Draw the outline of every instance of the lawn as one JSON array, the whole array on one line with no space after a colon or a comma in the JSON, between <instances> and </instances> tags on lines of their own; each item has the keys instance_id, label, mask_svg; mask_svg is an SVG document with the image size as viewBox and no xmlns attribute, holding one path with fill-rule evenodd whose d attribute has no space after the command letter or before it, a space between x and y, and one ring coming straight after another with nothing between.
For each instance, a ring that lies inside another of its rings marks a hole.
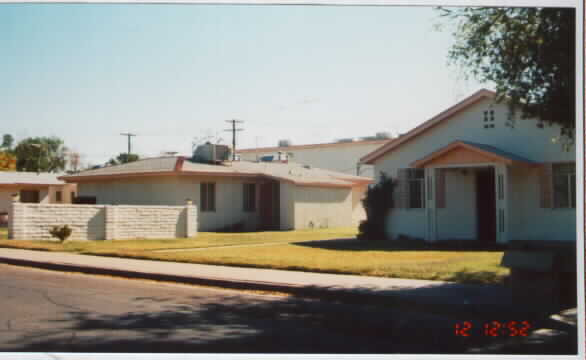
<instances>
[{"instance_id":1,"label":"lawn","mask_svg":"<svg viewBox=\"0 0 586 360\"><path fill-rule=\"evenodd\" d=\"M353 240L318 241L336 239L353 239L356 234L356 228L243 233L201 233L194 239L131 240L107 241L67 241L63 244L50 241L26 241L0 240L0 247L9 247L124 257L196 263L240 266L387 277L453 281L461 283L480 283L489 284L502 283L509 273L508 269L499 266L504 251L464 250L452 247L445 248L412 246L385 241L368 242ZM200 249L175 252L154 252L165 249ZM263 243L268 246L218 247L232 245L255 245ZM301 241L316 240L311 242Z\"/></svg>"},{"instance_id":2,"label":"lawn","mask_svg":"<svg viewBox=\"0 0 586 360\"><path fill-rule=\"evenodd\" d=\"M353 238L357 235L357 229L353 227L345 228L310 230L239 233L221 233L201 232L195 238L136 240L66 241L62 244L56 241L45 241L7 240L7 236L3 237L0 231L0 247L69 252L98 254L103 253L142 252L155 250L208 248L213 247L235 245L252 245L270 243L287 243L314 240Z\"/></svg>"}]
</instances>

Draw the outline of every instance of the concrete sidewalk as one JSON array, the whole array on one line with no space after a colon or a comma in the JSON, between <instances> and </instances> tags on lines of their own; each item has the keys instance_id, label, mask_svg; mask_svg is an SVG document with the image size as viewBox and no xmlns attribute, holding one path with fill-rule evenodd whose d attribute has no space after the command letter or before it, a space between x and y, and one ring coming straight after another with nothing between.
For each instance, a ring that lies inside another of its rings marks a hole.
<instances>
[{"instance_id":1,"label":"concrete sidewalk","mask_svg":"<svg viewBox=\"0 0 586 360\"><path fill-rule=\"evenodd\" d=\"M469 285L438 281L434 281L317 273L227 266L206 265L148 260L129 259L65 253L0 248L0 262L11 264L38 267L47 269L71 271L94 274L103 274L145 279L179 282L206 285L213 285L231 288L290 292L297 295L320 296L329 295L330 298L338 299L342 296L359 298L370 303L375 297L380 299L411 302L420 304L467 305L484 305L509 306L511 302L510 288L494 285Z\"/></svg>"}]
</instances>

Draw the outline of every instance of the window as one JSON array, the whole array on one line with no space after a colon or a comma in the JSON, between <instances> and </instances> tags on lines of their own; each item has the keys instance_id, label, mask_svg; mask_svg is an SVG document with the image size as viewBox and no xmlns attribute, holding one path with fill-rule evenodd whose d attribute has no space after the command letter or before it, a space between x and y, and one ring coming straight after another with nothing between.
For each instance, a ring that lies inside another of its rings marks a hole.
<instances>
[{"instance_id":1,"label":"window","mask_svg":"<svg viewBox=\"0 0 586 360\"><path fill-rule=\"evenodd\" d=\"M575 208L576 206L575 200L576 194L576 186L575 163L565 163L563 164L553 164L552 167L553 192L554 208Z\"/></svg>"},{"instance_id":2,"label":"window","mask_svg":"<svg viewBox=\"0 0 586 360\"><path fill-rule=\"evenodd\" d=\"M20 202L25 203L39 203L40 201L40 194L38 190L21 190L20 193Z\"/></svg>"},{"instance_id":3,"label":"window","mask_svg":"<svg viewBox=\"0 0 586 360\"><path fill-rule=\"evenodd\" d=\"M71 203L74 203L75 201L75 196L76 196L75 192L72 191L70 194L71 198Z\"/></svg>"},{"instance_id":4,"label":"window","mask_svg":"<svg viewBox=\"0 0 586 360\"><path fill-rule=\"evenodd\" d=\"M62 202L62 192L60 191L56 191L55 196L56 202Z\"/></svg>"},{"instance_id":5,"label":"window","mask_svg":"<svg viewBox=\"0 0 586 360\"><path fill-rule=\"evenodd\" d=\"M247 212L252 212L256 211L256 185L252 183L246 183L248 184L243 184L243 210Z\"/></svg>"},{"instance_id":6,"label":"window","mask_svg":"<svg viewBox=\"0 0 586 360\"><path fill-rule=\"evenodd\" d=\"M486 129L495 127L494 122L495 121L494 110L488 110L483 112L484 128Z\"/></svg>"},{"instance_id":7,"label":"window","mask_svg":"<svg viewBox=\"0 0 586 360\"><path fill-rule=\"evenodd\" d=\"M424 185L424 169L407 169L407 176L408 198L408 208L425 208Z\"/></svg>"},{"instance_id":8,"label":"window","mask_svg":"<svg viewBox=\"0 0 586 360\"><path fill-rule=\"evenodd\" d=\"M201 183L200 190L200 203L201 201L200 207L201 211L216 211L215 202L215 183Z\"/></svg>"}]
</instances>

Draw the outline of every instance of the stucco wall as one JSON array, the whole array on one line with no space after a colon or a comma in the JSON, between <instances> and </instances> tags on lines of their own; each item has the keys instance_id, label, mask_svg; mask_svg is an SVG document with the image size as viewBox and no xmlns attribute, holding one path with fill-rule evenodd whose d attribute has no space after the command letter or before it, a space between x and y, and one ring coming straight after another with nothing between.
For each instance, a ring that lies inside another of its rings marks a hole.
<instances>
[{"instance_id":1,"label":"stucco wall","mask_svg":"<svg viewBox=\"0 0 586 360\"><path fill-rule=\"evenodd\" d=\"M366 194L367 186L357 186L352 189L352 226L358 226L361 221L366 219L366 213L362 203L362 199Z\"/></svg>"},{"instance_id":2,"label":"stucco wall","mask_svg":"<svg viewBox=\"0 0 586 360\"><path fill-rule=\"evenodd\" d=\"M279 187L280 191L280 226L281 230L291 230L296 228L295 219L295 209L296 187L295 185L283 182L281 182Z\"/></svg>"},{"instance_id":3,"label":"stucco wall","mask_svg":"<svg viewBox=\"0 0 586 360\"><path fill-rule=\"evenodd\" d=\"M300 149L284 149L283 151L291 152L294 156L289 159L293 162L305 164L315 167L337 171L352 175L356 175L357 170L356 166L360 158L367 154L384 145L384 143L372 144L346 143L328 147L320 147ZM369 165L362 165L360 175L373 178L373 166ZM256 161L258 154L246 152L240 154L242 160ZM267 152L259 151L259 156L270 155L276 155L276 152Z\"/></svg>"},{"instance_id":4,"label":"stucco wall","mask_svg":"<svg viewBox=\"0 0 586 360\"><path fill-rule=\"evenodd\" d=\"M317 228L348 227L352 225L352 194L351 189L301 187L295 186L295 213L294 220L296 229Z\"/></svg>"},{"instance_id":5,"label":"stucco wall","mask_svg":"<svg viewBox=\"0 0 586 360\"><path fill-rule=\"evenodd\" d=\"M13 203L10 209L9 230L9 237L18 240L54 240L49 232L52 227L58 225L67 225L73 230L69 240L88 240L149 238L154 239L159 238L192 237L197 233L197 213L194 206L121 206L95 205L43 204Z\"/></svg>"},{"instance_id":6,"label":"stucco wall","mask_svg":"<svg viewBox=\"0 0 586 360\"><path fill-rule=\"evenodd\" d=\"M98 204L135 205L183 205L186 199L191 199L200 210L200 183L205 182L216 183L216 211L198 211L199 231L213 231L242 222L247 230L252 230L257 227L259 220L258 200L259 190L257 186L257 210L253 212L247 212L243 210L243 183L255 183L254 179L249 180L212 177L197 177L199 178L159 176L160 177L146 177L88 184L84 183L77 184L80 196L95 196Z\"/></svg>"},{"instance_id":7,"label":"stucco wall","mask_svg":"<svg viewBox=\"0 0 586 360\"><path fill-rule=\"evenodd\" d=\"M511 230L510 235L510 240L551 240L576 241L576 210L565 208L540 208L540 191L538 179L537 169L525 168L527 169L516 169L512 172L511 191L512 197L509 204L512 217L510 221Z\"/></svg>"},{"instance_id":8,"label":"stucco wall","mask_svg":"<svg viewBox=\"0 0 586 360\"><path fill-rule=\"evenodd\" d=\"M0 213L3 212L8 212L9 210L10 205L11 201L11 195L16 192L13 190L4 190L0 189Z\"/></svg>"},{"instance_id":9,"label":"stucco wall","mask_svg":"<svg viewBox=\"0 0 586 360\"><path fill-rule=\"evenodd\" d=\"M446 197L446 208L437 209L437 223L438 239L458 239L462 240L467 239L475 239L477 234L477 217L475 187L475 174L474 169L447 169L445 173Z\"/></svg>"}]
</instances>

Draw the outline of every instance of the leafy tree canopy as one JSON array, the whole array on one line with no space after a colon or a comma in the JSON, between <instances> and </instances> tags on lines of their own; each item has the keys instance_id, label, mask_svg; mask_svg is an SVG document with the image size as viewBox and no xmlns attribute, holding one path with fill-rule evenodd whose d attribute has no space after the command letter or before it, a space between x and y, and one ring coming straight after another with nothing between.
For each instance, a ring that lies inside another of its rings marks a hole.
<instances>
[{"instance_id":1,"label":"leafy tree canopy","mask_svg":"<svg viewBox=\"0 0 586 360\"><path fill-rule=\"evenodd\" d=\"M11 151L13 146L14 140L13 136L10 134L4 134L2 138L2 144L0 145L0 149L1 148L6 151Z\"/></svg>"},{"instance_id":2,"label":"leafy tree canopy","mask_svg":"<svg viewBox=\"0 0 586 360\"><path fill-rule=\"evenodd\" d=\"M111 158L108 163L108 164L113 165L118 165L136 161L140 159L139 155L135 154L124 153L120 153L116 158Z\"/></svg>"},{"instance_id":3,"label":"leafy tree canopy","mask_svg":"<svg viewBox=\"0 0 586 360\"><path fill-rule=\"evenodd\" d=\"M16 157L10 153L6 151L0 151L0 171L16 171Z\"/></svg>"},{"instance_id":4,"label":"leafy tree canopy","mask_svg":"<svg viewBox=\"0 0 586 360\"><path fill-rule=\"evenodd\" d=\"M17 171L61 172L65 169L66 161L65 156L68 150L64 145L63 140L57 137L33 137L22 139L14 149L14 153L17 159L16 166Z\"/></svg>"},{"instance_id":5,"label":"leafy tree canopy","mask_svg":"<svg viewBox=\"0 0 586 360\"><path fill-rule=\"evenodd\" d=\"M472 75L482 82L492 82L496 84L497 102L507 101L511 116L519 111L522 118L537 118L549 125L558 124L562 129L561 135L573 141L575 126L575 9L547 8L466 8L454 9L438 8L442 17L456 21L455 43L450 50L448 57L451 64L459 65L467 75Z\"/></svg>"}]
</instances>

